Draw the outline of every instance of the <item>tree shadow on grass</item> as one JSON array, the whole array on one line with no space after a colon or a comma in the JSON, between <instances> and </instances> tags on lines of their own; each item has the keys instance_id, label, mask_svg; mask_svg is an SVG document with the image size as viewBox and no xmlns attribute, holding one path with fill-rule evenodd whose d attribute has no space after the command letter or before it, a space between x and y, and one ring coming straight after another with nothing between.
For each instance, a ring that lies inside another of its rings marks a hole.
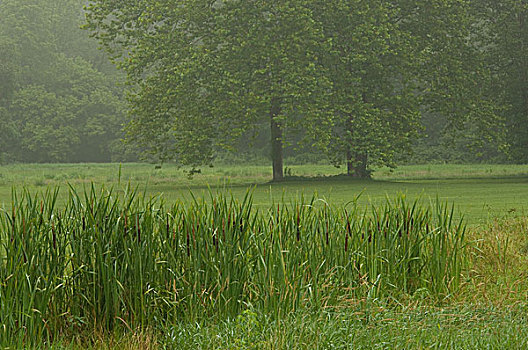
<instances>
[{"instance_id":1,"label":"tree shadow on grass","mask_svg":"<svg viewBox=\"0 0 528 350\"><path fill-rule=\"evenodd\" d=\"M262 184L263 185L275 185L288 184L311 183L352 183L356 184L363 183L370 183L387 182L387 179L376 179L365 177L361 178L359 177L355 177L344 174L340 174L338 175L329 175L307 176L286 176L283 180L279 181L274 181L272 180Z\"/></svg>"}]
</instances>

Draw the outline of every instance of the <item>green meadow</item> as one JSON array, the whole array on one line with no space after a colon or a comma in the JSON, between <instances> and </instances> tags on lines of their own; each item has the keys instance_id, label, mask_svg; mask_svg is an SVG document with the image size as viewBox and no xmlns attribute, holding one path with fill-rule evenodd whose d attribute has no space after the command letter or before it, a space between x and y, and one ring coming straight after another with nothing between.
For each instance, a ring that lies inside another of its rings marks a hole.
<instances>
[{"instance_id":1,"label":"green meadow","mask_svg":"<svg viewBox=\"0 0 528 350\"><path fill-rule=\"evenodd\" d=\"M38 191L51 186L65 189L68 183L78 190L91 184L119 187L124 184L129 183L152 196L161 195L169 202L179 199L189 199L191 191L195 196L207 195L209 189L230 191L237 197L242 197L249 187L254 187L253 197L255 206L267 207L274 201L314 195L335 205L347 203L359 195L360 204L377 203L397 194L403 194L411 200L418 198L427 201L437 198L454 203L469 225L485 224L490 219L499 217L523 215L528 208L528 165L432 165L402 166L395 169L382 168L375 171L371 180L356 180L342 175L343 170L329 165L294 165L286 167L287 181L280 183L270 183L272 167L259 165L237 166L220 166L202 169L201 173L189 178L184 170L169 164L157 169L152 164L50 164L28 165L0 166L0 204L9 205L12 187L26 187L32 191Z\"/></svg>"},{"instance_id":2,"label":"green meadow","mask_svg":"<svg viewBox=\"0 0 528 350\"><path fill-rule=\"evenodd\" d=\"M0 344L1 348L112 349L509 349L526 349L528 336L528 253L527 218L528 166L500 165L428 165L377 169L371 180L357 180L341 175L341 170L327 165L288 165L286 182L271 183L271 168L257 165L208 167L191 178L181 169L167 164L160 168L147 164L35 164L0 166Z\"/></svg>"}]
</instances>

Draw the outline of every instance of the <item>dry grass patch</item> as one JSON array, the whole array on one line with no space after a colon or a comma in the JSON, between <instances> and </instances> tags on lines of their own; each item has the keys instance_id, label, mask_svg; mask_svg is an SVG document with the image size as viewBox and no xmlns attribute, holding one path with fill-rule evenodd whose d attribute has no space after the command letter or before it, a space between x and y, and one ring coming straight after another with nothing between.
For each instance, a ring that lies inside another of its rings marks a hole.
<instances>
[{"instance_id":1,"label":"dry grass patch","mask_svg":"<svg viewBox=\"0 0 528 350\"><path fill-rule=\"evenodd\" d=\"M464 298L481 303L490 303L499 307L509 307L528 302L528 217L515 217L517 218L496 219L486 228L482 230L472 230L469 234L469 240L473 240L471 266L467 281L468 287Z\"/></svg>"}]
</instances>

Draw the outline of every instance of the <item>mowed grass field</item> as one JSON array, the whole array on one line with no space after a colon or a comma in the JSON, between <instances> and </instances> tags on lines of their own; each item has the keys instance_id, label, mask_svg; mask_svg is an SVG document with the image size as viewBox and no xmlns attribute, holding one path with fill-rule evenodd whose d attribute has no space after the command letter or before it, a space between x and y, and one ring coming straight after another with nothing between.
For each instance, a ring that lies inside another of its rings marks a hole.
<instances>
[{"instance_id":1,"label":"mowed grass field","mask_svg":"<svg viewBox=\"0 0 528 350\"><path fill-rule=\"evenodd\" d=\"M287 181L280 183L271 183L271 167L258 165L220 166L202 169L201 173L189 178L181 168L168 164L157 170L153 164L27 164L0 166L0 206L9 207L12 189L26 187L32 192L41 191L48 187L60 187L65 194L68 183L78 189L92 184L118 188L128 182L153 196L161 195L169 203L179 199L189 200L192 194L197 197L208 196L209 191L230 191L237 197L243 197L248 188L253 188L253 199L256 206L267 207L284 197L286 200L315 195L333 205L341 205L358 197L361 204L378 203L401 193L411 200L419 198L425 201L439 199L453 203L471 226L486 224L490 219L524 215L528 209L528 165L434 165L402 166L396 169L381 168L374 172L372 180L352 179L342 175L343 170L329 165L302 165L286 167Z\"/></svg>"}]
</instances>

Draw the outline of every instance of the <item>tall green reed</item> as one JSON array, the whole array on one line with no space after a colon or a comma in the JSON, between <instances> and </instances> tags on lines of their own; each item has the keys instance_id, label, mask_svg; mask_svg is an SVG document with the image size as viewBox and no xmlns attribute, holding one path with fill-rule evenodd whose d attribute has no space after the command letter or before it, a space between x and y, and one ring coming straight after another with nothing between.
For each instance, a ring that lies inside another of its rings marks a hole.
<instances>
[{"instance_id":1,"label":"tall green reed","mask_svg":"<svg viewBox=\"0 0 528 350\"><path fill-rule=\"evenodd\" d=\"M12 208L1 210L0 222L0 338L27 344L38 338L51 343L55 337L86 330L110 331L118 327L133 329L212 317L234 316L250 305L275 315L286 314L299 308L321 308L345 305L367 299L400 298L425 289L434 299L442 299L457 290L465 263L464 224L453 221L454 209L438 201L430 205L407 201L402 197L368 209L357 204L356 199L342 207L334 207L314 197L307 200L303 197L291 202L280 201L267 210L256 210L250 191L240 200L224 193L210 193L209 198L195 198L189 203L177 202L169 206L160 198L147 198L128 186L123 192L92 187L79 192L70 187L66 205L57 206L58 190L50 190L40 195L33 195L27 191L13 191Z\"/></svg>"}]
</instances>

